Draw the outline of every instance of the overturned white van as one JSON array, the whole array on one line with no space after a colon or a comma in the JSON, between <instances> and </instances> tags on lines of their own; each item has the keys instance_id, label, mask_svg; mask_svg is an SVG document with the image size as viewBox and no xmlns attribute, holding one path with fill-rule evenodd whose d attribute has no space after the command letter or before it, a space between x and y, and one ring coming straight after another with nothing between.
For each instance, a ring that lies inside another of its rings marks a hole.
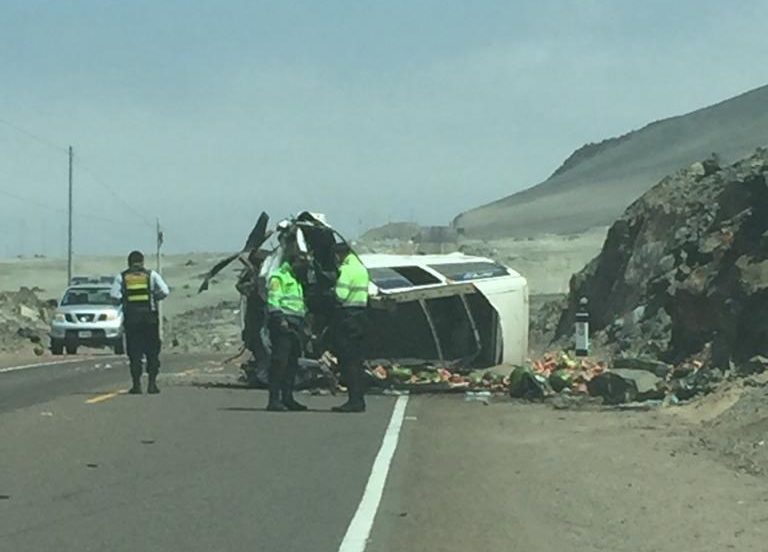
<instances>
[{"instance_id":1,"label":"overturned white van","mask_svg":"<svg viewBox=\"0 0 768 552\"><path fill-rule=\"evenodd\" d=\"M467 256L459 253L444 255L359 255L371 276L369 311L370 330L366 338L365 355L369 361L385 360L409 363L426 363L467 370L490 367L502 363L519 364L525 360L527 353L529 307L527 282L520 274L487 258ZM319 358L329 347L327 330L333 315L335 296L333 290L338 268L334 245L345 240L320 215L304 212L289 220L281 221L274 230L267 230L269 216L263 214L248 238L244 249L217 264L207 275L201 287L202 292L212 277L237 258L245 268L238 284L243 303L243 344L252 354L252 359L244 368L250 382L259 383L265 375L269 360L269 343L266 334L266 282L288 252L301 253L309 261L306 274L297 275L304 285L309 314L304 350L305 361Z\"/></svg>"},{"instance_id":2,"label":"overturned white van","mask_svg":"<svg viewBox=\"0 0 768 552\"><path fill-rule=\"evenodd\" d=\"M443 364L457 364L475 368L492 366L501 363L520 364L527 358L529 309L527 280L519 274L489 259L456 253L444 255L360 255L361 260L369 270L371 278L370 308L372 328L366 350L370 358L408 358L433 359Z\"/></svg>"}]
</instances>

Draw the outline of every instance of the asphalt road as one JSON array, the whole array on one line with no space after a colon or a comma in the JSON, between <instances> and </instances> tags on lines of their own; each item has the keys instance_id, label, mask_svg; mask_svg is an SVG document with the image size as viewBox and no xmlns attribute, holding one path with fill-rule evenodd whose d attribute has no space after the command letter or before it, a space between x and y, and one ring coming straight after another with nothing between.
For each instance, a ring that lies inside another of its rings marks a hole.
<instances>
[{"instance_id":1,"label":"asphalt road","mask_svg":"<svg viewBox=\"0 0 768 552\"><path fill-rule=\"evenodd\" d=\"M691 429L662 413L562 412L541 405L513 404L501 397L488 406L463 401L461 397L369 397L369 411L362 415L335 415L327 410L341 398L301 396L314 410L306 413L266 413L264 393L220 384L233 381L234 370L222 368L214 357L166 356L160 396L130 396L119 392L127 387L127 368L121 359L103 356L67 364L10 370L0 363L0 551L277 551L344 552L525 550L531 552L566 551L659 552L743 550L763 551L768 540L768 486L765 479L735 472L717 459L691 446Z\"/></svg>"},{"instance_id":2,"label":"asphalt road","mask_svg":"<svg viewBox=\"0 0 768 552\"><path fill-rule=\"evenodd\" d=\"M0 418L0 497L0 536L0 550L18 551L67 550L249 551L258 550L303 551L338 550L363 494L395 401L387 397L372 398L366 415L334 415L327 410L341 398L301 397L317 412L268 414L263 408L266 396L260 391L185 386L185 376L219 370L214 362L192 357L165 357L161 396L114 394L126 386L127 369L122 360L99 358L74 363L0 373L3 406Z\"/></svg>"},{"instance_id":3,"label":"asphalt road","mask_svg":"<svg viewBox=\"0 0 768 552\"><path fill-rule=\"evenodd\" d=\"M43 361L47 365L29 367L34 361L13 366L0 363L0 414L51 400L61 396L81 393L86 394L91 390L102 388L117 384L126 377L127 366L125 360L119 357L101 354L92 357L68 359L60 361Z\"/></svg>"}]
</instances>

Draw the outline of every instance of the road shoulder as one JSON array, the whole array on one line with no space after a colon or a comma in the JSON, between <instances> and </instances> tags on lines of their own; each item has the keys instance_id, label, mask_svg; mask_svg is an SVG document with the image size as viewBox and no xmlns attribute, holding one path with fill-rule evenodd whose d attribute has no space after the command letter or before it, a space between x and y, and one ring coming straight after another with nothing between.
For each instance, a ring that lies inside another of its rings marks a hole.
<instances>
[{"instance_id":1,"label":"road shoulder","mask_svg":"<svg viewBox=\"0 0 768 552\"><path fill-rule=\"evenodd\" d=\"M501 402L485 406L452 397L419 397L411 402L397 455L371 537L369 552L400 550L465 551L469 550L588 551L592 550L677 552L690 549L705 551L762 550L768 536L764 521L768 518L767 480L737 473L716 460L691 450L688 429L662 413L633 413L556 411L546 406Z\"/></svg>"}]
</instances>

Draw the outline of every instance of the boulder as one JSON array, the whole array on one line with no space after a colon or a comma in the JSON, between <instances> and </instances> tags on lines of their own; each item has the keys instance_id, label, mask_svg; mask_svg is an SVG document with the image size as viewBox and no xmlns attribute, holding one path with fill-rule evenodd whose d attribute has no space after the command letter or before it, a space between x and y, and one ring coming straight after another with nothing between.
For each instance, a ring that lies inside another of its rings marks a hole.
<instances>
[{"instance_id":1,"label":"boulder","mask_svg":"<svg viewBox=\"0 0 768 552\"><path fill-rule=\"evenodd\" d=\"M23 305L19 305L19 315L30 320L37 321L41 318L39 309L31 308L27 306L22 304Z\"/></svg>"},{"instance_id":2,"label":"boulder","mask_svg":"<svg viewBox=\"0 0 768 552\"><path fill-rule=\"evenodd\" d=\"M663 399L665 395L664 385L664 380L652 373L644 370L624 369L614 369L609 372L626 380L634 382L637 393L634 399L641 401L646 400Z\"/></svg>"},{"instance_id":3,"label":"boulder","mask_svg":"<svg viewBox=\"0 0 768 552\"><path fill-rule=\"evenodd\" d=\"M613 372L605 372L590 380L587 385L589 394L594 397L601 397L604 404L611 405L633 402L636 398L638 394L637 385L633 379L625 378Z\"/></svg>"},{"instance_id":4,"label":"boulder","mask_svg":"<svg viewBox=\"0 0 768 552\"><path fill-rule=\"evenodd\" d=\"M613 360L613 368L617 369L632 370L640 370L649 372L660 378L666 378L672 369L670 365L652 358L646 357L621 357Z\"/></svg>"},{"instance_id":5,"label":"boulder","mask_svg":"<svg viewBox=\"0 0 768 552\"><path fill-rule=\"evenodd\" d=\"M768 358L761 355L756 355L744 363L739 366L737 370L740 375L744 375L763 374L768 368Z\"/></svg>"}]
</instances>

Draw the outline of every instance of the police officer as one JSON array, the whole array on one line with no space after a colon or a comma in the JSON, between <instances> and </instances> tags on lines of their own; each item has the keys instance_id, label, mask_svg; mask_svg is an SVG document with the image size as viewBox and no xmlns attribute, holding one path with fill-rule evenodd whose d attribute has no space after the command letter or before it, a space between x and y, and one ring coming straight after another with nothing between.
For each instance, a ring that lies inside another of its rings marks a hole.
<instances>
[{"instance_id":1,"label":"police officer","mask_svg":"<svg viewBox=\"0 0 768 552\"><path fill-rule=\"evenodd\" d=\"M292 255L269 277L267 298L268 314L268 327L271 345L271 360L269 372L269 396L267 411L304 411L308 408L295 400L293 394L295 378L298 371L298 361L302 348L300 336L304 330L306 311L303 287L297 276L302 267L302 259L297 255Z\"/></svg>"},{"instance_id":2,"label":"police officer","mask_svg":"<svg viewBox=\"0 0 768 552\"><path fill-rule=\"evenodd\" d=\"M123 304L124 325L132 380L131 394L142 394L141 377L143 369L142 362L146 357L146 368L149 378L147 392L151 394L159 393L156 381L160 365L159 356L161 346L159 332L158 302L168 296L170 292L167 285L159 274L144 267L144 255L139 251L132 251L128 257L128 269L116 277L111 290L112 297Z\"/></svg>"},{"instance_id":3,"label":"police officer","mask_svg":"<svg viewBox=\"0 0 768 552\"><path fill-rule=\"evenodd\" d=\"M366 407L364 398L363 379L363 343L366 331L368 292L370 279L368 271L357 256L346 243L336 245L337 258L340 262L339 273L335 288L337 307L334 319L333 335L335 344L335 352L338 359L342 375L348 387L348 402L331 410L338 412L364 412Z\"/></svg>"}]
</instances>

